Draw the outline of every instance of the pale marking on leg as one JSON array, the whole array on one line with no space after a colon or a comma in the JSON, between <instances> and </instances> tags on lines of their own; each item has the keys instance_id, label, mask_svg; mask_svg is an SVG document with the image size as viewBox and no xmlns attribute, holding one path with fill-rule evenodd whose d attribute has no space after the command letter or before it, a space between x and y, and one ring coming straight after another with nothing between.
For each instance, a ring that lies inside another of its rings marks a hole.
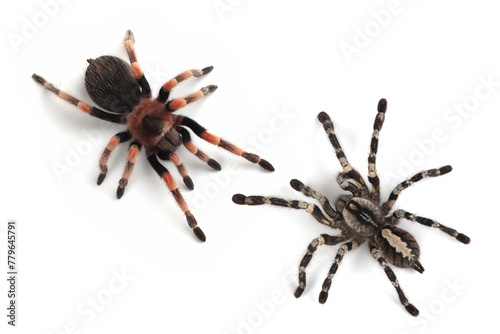
<instances>
[{"instance_id":1,"label":"pale marking on leg","mask_svg":"<svg viewBox=\"0 0 500 334\"><path fill-rule=\"evenodd\" d=\"M311 213L313 212L314 208L314 204L309 204L306 209L306 212Z\"/></svg>"}]
</instances>

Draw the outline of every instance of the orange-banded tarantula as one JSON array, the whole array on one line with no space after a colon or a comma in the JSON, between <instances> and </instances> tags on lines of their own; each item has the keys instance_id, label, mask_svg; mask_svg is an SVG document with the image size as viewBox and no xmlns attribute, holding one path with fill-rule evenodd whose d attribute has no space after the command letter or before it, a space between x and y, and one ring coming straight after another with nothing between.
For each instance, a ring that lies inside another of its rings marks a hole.
<instances>
[{"instance_id":1,"label":"orange-banded tarantula","mask_svg":"<svg viewBox=\"0 0 500 334\"><path fill-rule=\"evenodd\" d=\"M259 165L269 171L274 171L273 165L256 155L244 151L240 148L209 132L202 126L190 118L173 113L190 103L200 99L217 89L217 86L211 85L204 87L198 91L183 98L169 100L169 94L179 83L192 77L199 77L212 72L212 66L199 70L188 70L168 81L162 86L156 99L151 99L151 90L138 62L134 50L134 36L130 30L126 33L124 44L130 60L130 65L116 56L104 56L88 60L89 65L85 74L85 87L92 100L103 109L92 106L58 89L37 74L33 74L32 78L48 90L92 116L108 121L126 125L128 129L113 136L107 145L99 160L100 172L97 183L102 183L108 171L107 164L110 155L117 145L131 140L128 155L128 160L117 190L117 197L121 198L130 177L140 149L144 146L149 163L157 173L165 182L185 216L195 235L203 242L206 238L190 211L169 171L156 158L172 161L181 175L186 186L190 189L195 188L180 158L174 153L182 143L193 154L216 170L221 170L220 164L198 149L192 142L187 128L191 129L196 135L209 142Z\"/></svg>"},{"instance_id":2,"label":"orange-banded tarantula","mask_svg":"<svg viewBox=\"0 0 500 334\"><path fill-rule=\"evenodd\" d=\"M236 204L255 205L267 204L305 210L321 223L342 231L339 235L322 234L310 243L307 251L300 264L298 277L299 285L295 292L295 297L301 297L306 285L306 275L305 270L317 248L322 245L334 245L342 243L322 287L319 297L319 303L326 303L332 280L344 255L367 240L371 254L383 268L387 276L396 289L401 303L411 315L416 316L420 313L417 308L408 302L394 273L387 262L402 268L412 268L422 274L424 269L418 260L420 253L418 243L410 233L396 226L402 218L427 226L437 228L465 244L470 243L470 238L433 220L415 215L403 210L395 210L390 216L389 214L398 197L403 190L426 177L435 177L446 174L452 170L451 165L423 171L401 183L392 191L387 201L380 203L380 187L376 169L376 158L379 134L384 121L387 104L386 99L381 99L378 104L378 113L375 120L368 161L368 179L372 186L370 192L362 177L349 163L335 134L333 124L326 112L321 112L318 117L328 135L343 170L337 177L337 181L342 189L349 191L353 195L341 195L335 203L335 209L331 207L327 198L294 178L290 183L292 188L318 201L322 206L324 213L317 205L302 201L260 196L247 196L235 193L233 200Z\"/></svg>"}]
</instances>

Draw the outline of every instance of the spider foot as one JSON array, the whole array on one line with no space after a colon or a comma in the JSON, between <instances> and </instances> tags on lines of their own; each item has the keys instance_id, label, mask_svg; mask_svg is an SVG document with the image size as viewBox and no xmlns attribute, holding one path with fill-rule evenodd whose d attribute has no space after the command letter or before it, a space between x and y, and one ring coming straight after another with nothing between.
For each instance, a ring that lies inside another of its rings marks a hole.
<instances>
[{"instance_id":1,"label":"spider foot","mask_svg":"<svg viewBox=\"0 0 500 334\"><path fill-rule=\"evenodd\" d=\"M274 167L266 160L262 159L260 159L259 163L258 161L259 166L260 166L266 170L271 172L275 171Z\"/></svg>"},{"instance_id":2,"label":"spider foot","mask_svg":"<svg viewBox=\"0 0 500 334\"><path fill-rule=\"evenodd\" d=\"M469 237L461 233L458 233L458 235L456 237L457 240L465 244L469 244L471 240Z\"/></svg>"},{"instance_id":3,"label":"spider foot","mask_svg":"<svg viewBox=\"0 0 500 334\"><path fill-rule=\"evenodd\" d=\"M304 291L304 288L303 288L299 286L299 288L298 286L294 294L295 297L298 298L301 296Z\"/></svg>"},{"instance_id":4,"label":"spider foot","mask_svg":"<svg viewBox=\"0 0 500 334\"><path fill-rule=\"evenodd\" d=\"M413 316L415 317L419 315L419 311L416 307L411 304L407 304L406 306L405 304L405 309Z\"/></svg>"},{"instance_id":5,"label":"spider foot","mask_svg":"<svg viewBox=\"0 0 500 334\"><path fill-rule=\"evenodd\" d=\"M123 195L126 187L128 183L128 180L123 178L121 179L120 179L118 188L117 189L117 198L120 199Z\"/></svg>"},{"instance_id":6,"label":"spider foot","mask_svg":"<svg viewBox=\"0 0 500 334\"><path fill-rule=\"evenodd\" d=\"M194 216L188 211L184 214L186 214L186 218L189 226L193 229L193 232L200 241L204 242L206 241L206 237L204 233L201 228L197 225L197 222Z\"/></svg>"},{"instance_id":7,"label":"spider foot","mask_svg":"<svg viewBox=\"0 0 500 334\"><path fill-rule=\"evenodd\" d=\"M202 71L202 75L204 75L210 73L212 71L214 67L213 66L209 66L204 68L200 71Z\"/></svg>"},{"instance_id":8,"label":"spider foot","mask_svg":"<svg viewBox=\"0 0 500 334\"><path fill-rule=\"evenodd\" d=\"M290 182L291 187L297 191L301 191L304 187L304 184L300 181L296 179L292 179Z\"/></svg>"},{"instance_id":9,"label":"spider foot","mask_svg":"<svg viewBox=\"0 0 500 334\"><path fill-rule=\"evenodd\" d=\"M206 95L215 91L218 87L219 86L213 85L209 85L207 86L200 89L200 91L204 94L202 95Z\"/></svg>"},{"instance_id":10,"label":"spider foot","mask_svg":"<svg viewBox=\"0 0 500 334\"><path fill-rule=\"evenodd\" d=\"M194 188L194 184L192 180L189 176L187 176L183 178L183 180L188 189L193 190Z\"/></svg>"},{"instance_id":11,"label":"spider foot","mask_svg":"<svg viewBox=\"0 0 500 334\"><path fill-rule=\"evenodd\" d=\"M107 171L103 172L102 171L98 177L97 182L98 185L101 185L105 178L107 173Z\"/></svg>"},{"instance_id":12,"label":"spider foot","mask_svg":"<svg viewBox=\"0 0 500 334\"><path fill-rule=\"evenodd\" d=\"M201 229L200 227L197 227L193 229L193 231L197 238L203 242L207 241L206 240L206 237L204 233Z\"/></svg>"},{"instance_id":13,"label":"spider foot","mask_svg":"<svg viewBox=\"0 0 500 334\"><path fill-rule=\"evenodd\" d=\"M207 162L208 165L212 168L219 171L221 170L221 166L217 161L213 159L209 159Z\"/></svg>"},{"instance_id":14,"label":"spider foot","mask_svg":"<svg viewBox=\"0 0 500 334\"><path fill-rule=\"evenodd\" d=\"M236 204L242 205L246 204L245 201L247 197L245 195L241 194L235 194L234 196L233 194L232 201Z\"/></svg>"},{"instance_id":15,"label":"spider foot","mask_svg":"<svg viewBox=\"0 0 500 334\"><path fill-rule=\"evenodd\" d=\"M319 301L322 305L323 304L327 301L328 297L328 292L327 292L323 290L320 293L319 297Z\"/></svg>"}]
</instances>

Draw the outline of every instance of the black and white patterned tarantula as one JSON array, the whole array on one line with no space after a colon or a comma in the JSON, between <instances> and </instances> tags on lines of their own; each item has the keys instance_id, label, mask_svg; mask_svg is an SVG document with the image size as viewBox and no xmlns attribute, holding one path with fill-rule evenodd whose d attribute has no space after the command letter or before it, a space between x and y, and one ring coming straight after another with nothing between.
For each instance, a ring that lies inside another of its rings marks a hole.
<instances>
[{"instance_id":1,"label":"black and white patterned tarantula","mask_svg":"<svg viewBox=\"0 0 500 334\"><path fill-rule=\"evenodd\" d=\"M361 176L349 163L334 132L334 127L329 115L322 111L318 117L328 135L343 170L336 178L341 188L353 194L351 195L340 195L335 204L335 209L331 207L327 198L294 178L290 183L292 188L318 201L322 206L324 213L317 205L302 201L260 196L247 196L235 193L233 200L236 204L255 205L267 204L305 210L321 223L342 231L337 235L322 234L309 244L308 249L300 264L298 277L299 285L295 292L295 297L301 297L306 285L306 275L305 270L317 248L322 245L334 245L342 243L322 287L319 297L319 303L326 303L332 280L344 255L364 242L368 242L370 252L383 268L387 276L396 289L401 303L411 315L416 316L420 313L417 308L409 303L394 273L387 262L402 268L412 268L422 274L424 269L418 260L420 252L417 242L410 233L396 226L402 218L427 226L437 228L465 244L470 243L470 238L465 235L428 218L421 217L400 209L396 210L390 215L389 214L398 197L403 190L426 177L436 177L449 173L453 168L449 166L423 171L396 186L385 203L380 202L380 184L376 169L376 158L379 134L384 121L387 104L386 99L381 99L378 104L378 113L375 120L368 161L368 179L372 186L370 192Z\"/></svg>"}]
</instances>

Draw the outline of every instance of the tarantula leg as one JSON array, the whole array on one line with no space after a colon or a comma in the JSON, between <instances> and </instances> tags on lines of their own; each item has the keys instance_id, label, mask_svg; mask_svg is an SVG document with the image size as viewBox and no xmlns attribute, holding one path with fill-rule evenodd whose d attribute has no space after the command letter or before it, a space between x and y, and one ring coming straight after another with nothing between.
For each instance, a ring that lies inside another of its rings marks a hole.
<instances>
[{"instance_id":1,"label":"tarantula leg","mask_svg":"<svg viewBox=\"0 0 500 334\"><path fill-rule=\"evenodd\" d=\"M137 60L134 47L135 39L133 33L129 30L127 30L124 43L131 65L133 73L137 81L141 88L142 96L148 99L151 95L151 90L148 82L144 75L144 74Z\"/></svg>"},{"instance_id":2,"label":"tarantula leg","mask_svg":"<svg viewBox=\"0 0 500 334\"><path fill-rule=\"evenodd\" d=\"M330 289L333 277L338 269L338 267L342 260L345 254L353 249L357 248L359 244L356 240L352 240L341 245L336 255L335 260L330 269L328 275L323 284L322 289L319 296L319 301L322 305L327 301L329 289Z\"/></svg>"},{"instance_id":3,"label":"tarantula leg","mask_svg":"<svg viewBox=\"0 0 500 334\"><path fill-rule=\"evenodd\" d=\"M291 187L309 197L316 199L321 205L326 213L333 219L339 215L331 206L327 198L318 192L309 187L305 185L300 181L296 179L292 179L290 182Z\"/></svg>"},{"instance_id":4,"label":"tarantula leg","mask_svg":"<svg viewBox=\"0 0 500 334\"><path fill-rule=\"evenodd\" d=\"M443 232L455 238L459 241L465 244L470 244L470 238L463 234L458 232L454 229L443 225L436 221L431 219L415 215L406 211L402 210L396 210L392 216L399 219L403 218L426 226L431 227L437 228Z\"/></svg>"},{"instance_id":5,"label":"tarantula leg","mask_svg":"<svg viewBox=\"0 0 500 334\"><path fill-rule=\"evenodd\" d=\"M34 81L44 86L44 88L56 95L60 98L67 102L72 104L91 116L108 121L115 123L124 124L126 123L126 117L122 115L116 114L111 113L92 106L79 100L63 91L60 90L40 76L36 74L33 74L32 77Z\"/></svg>"},{"instance_id":6,"label":"tarantula leg","mask_svg":"<svg viewBox=\"0 0 500 334\"><path fill-rule=\"evenodd\" d=\"M402 191L410 186L415 183L427 177L435 177L439 176L444 175L452 171L452 167L449 165L442 167L438 169L432 169L423 171L416 174L412 177L404 181L395 187L395 188L391 193L388 200L382 206L382 211L386 214L391 210L397 199Z\"/></svg>"},{"instance_id":7,"label":"tarantula leg","mask_svg":"<svg viewBox=\"0 0 500 334\"><path fill-rule=\"evenodd\" d=\"M295 297L298 298L302 295L306 286L306 273L305 271L315 252L319 246L324 245L330 245L332 246L344 241L346 241L346 237L342 235L332 236L327 234L323 234L316 238L309 244L307 252L304 256L300 264L298 276L299 284L294 294Z\"/></svg>"},{"instance_id":8,"label":"tarantula leg","mask_svg":"<svg viewBox=\"0 0 500 334\"><path fill-rule=\"evenodd\" d=\"M349 178L347 174L343 172L341 172L337 177L337 181L340 187L345 190L350 192L354 195L356 195L359 193L359 189L356 185L352 183L347 181Z\"/></svg>"},{"instance_id":9,"label":"tarantula leg","mask_svg":"<svg viewBox=\"0 0 500 334\"><path fill-rule=\"evenodd\" d=\"M266 204L274 206L278 206L291 208L299 210L303 210L309 213L319 222L328 226L336 228L336 224L333 219L325 215L318 206L307 202L295 200L287 200L279 198L274 197L254 196L246 196L242 194L236 194L232 196L232 200L235 204L252 206L255 205L262 205Z\"/></svg>"},{"instance_id":10,"label":"tarantula leg","mask_svg":"<svg viewBox=\"0 0 500 334\"><path fill-rule=\"evenodd\" d=\"M158 101L164 103L167 101L171 91L175 87L181 82L188 79L192 77L199 77L209 73L213 70L213 66L209 66L202 69L203 70L194 69L185 71L178 75L174 78L166 82L160 89L159 94L157 98Z\"/></svg>"},{"instance_id":11,"label":"tarantula leg","mask_svg":"<svg viewBox=\"0 0 500 334\"><path fill-rule=\"evenodd\" d=\"M324 129L327 134L334 149L337 157L341 165L343 170L348 176L354 180L360 189L360 190L364 190L366 187L366 185L360 174L354 169L348 161L346 156L335 134L334 126L329 116L326 112L322 112L318 114L318 119L323 125Z\"/></svg>"},{"instance_id":12,"label":"tarantula leg","mask_svg":"<svg viewBox=\"0 0 500 334\"><path fill-rule=\"evenodd\" d=\"M173 112L187 105L188 104L198 100L209 94L213 92L217 89L217 86L213 85L209 85L200 89L200 90L185 97L172 100L167 102L166 105L167 110Z\"/></svg>"},{"instance_id":13,"label":"tarantula leg","mask_svg":"<svg viewBox=\"0 0 500 334\"><path fill-rule=\"evenodd\" d=\"M242 149L226 141L215 135L210 133L203 127L199 124L193 120L187 117L183 116L177 116L176 122L180 125L186 126L192 130L195 134L211 144L218 146L234 154L242 157L253 163L257 163L263 168L269 171L274 171L274 167L267 161L263 159L261 159L258 155L246 152Z\"/></svg>"},{"instance_id":14,"label":"tarantula leg","mask_svg":"<svg viewBox=\"0 0 500 334\"><path fill-rule=\"evenodd\" d=\"M368 159L368 179L372 186L372 198L378 203L380 199L380 182L379 178L377 174L376 165L376 156L378 149L379 133L382 128L385 118L385 113L387 109L387 103L386 99L381 99L378 104L378 112L374 122L373 129L372 139L371 140L370 151Z\"/></svg>"},{"instance_id":15,"label":"tarantula leg","mask_svg":"<svg viewBox=\"0 0 500 334\"><path fill-rule=\"evenodd\" d=\"M177 167L178 171L183 178L183 180L188 189L192 190L194 189L194 185L192 180L188 174L186 169L181 160L176 154L172 153L170 153L168 157L168 160L172 161L176 167Z\"/></svg>"},{"instance_id":16,"label":"tarantula leg","mask_svg":"<svg viewBox=\"0 0 500 334\"><path fill-rule=\"evenodd\" d=\"M189 226L192 228L194 233L198 239L204 242L206 241L206 236L198 225L196 219L189 210L188 206L181 194L176 183L169 172L159 161L154 154L149 154L147 158L149 162L153 168L157 173L164 181L174 197L177 203L185 215Z\"/></svg>"},{"instance_id":17,"label":"tarantula leg","mask_svg":"<svg viewBox=\"0 0 500 334\"><path fill-rule=\"evenodd\" d=\"M205 153L200 150L192 143L191 138L191 137L188 130L179 126L175 129L180 132L182 137L183 145L187 148L189 152L193 154L201 160L206 163L212 168L216 170L221 170L221 165L215 160L208 157Z\"/></svg>"},{"instance_id":18,"label":"tarantula leg","mask_svg":"<svg viewBox=\"0 0 500 334\"><path fill-rule=\"evenodd\" d=\"M119 182L119 185L117 189L117 198L120 199L123 195L129 179L132 173L133 169L138 157L138 154L142 146L139 142L133 141L129 147L128 156L128 160L123 173L122 177Z\"/></svg>"},{"instance_id":19,"label":"tarantula leg","mask_svg":"<svg viewBox=\"0 0 500 334\"><path fill-rule=\"evenodd\" d=\"M99 166L101 171L96 184L100 185L105 178L108 171L107 163L112 152L119 144L127 141L131 139L132 135L128 131L124 131L116 134L111 138L101 156L99 160Z\"/></svg>"},{"instance_id":20,"label":"tarantula leg","mask_svg":"<svg viewBox=\"0 0 500 334\"><path fill-rule=\"evenodd\" d=\"M384 270L388 278L391 282L395 288L398 295L401 303L409 313L413 316L418 316L419 312L417 308L408 302L408 300L400 286L396 276L392 270L387 263L387 260L383 257L381 252L376 245L376 243L373 239L369 239L369 248L371 253L373 257L377 260Z\"/></svg>"}]
</instances>

